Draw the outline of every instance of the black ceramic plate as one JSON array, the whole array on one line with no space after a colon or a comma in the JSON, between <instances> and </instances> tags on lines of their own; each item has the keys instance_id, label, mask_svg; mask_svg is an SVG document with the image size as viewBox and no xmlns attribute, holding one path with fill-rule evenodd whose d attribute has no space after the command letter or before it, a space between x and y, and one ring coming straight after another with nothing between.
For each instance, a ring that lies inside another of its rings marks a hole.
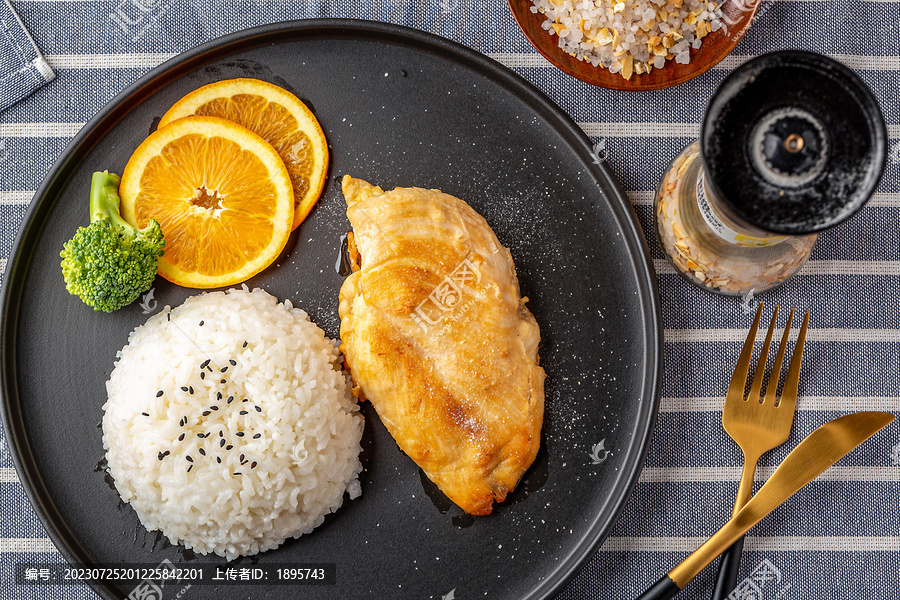
<instances>
[{"instance_id":1,"label":"black ceramic plate","mask_svg":"<svg viewBox=\"0 0 900 600\"><path fill-rule=\"evenodd\" d=\"M514 257L523 293L541 328L541 361L546 371L546 414L539 456L514 493L488 517L469 518L432 488L413 462L399 450L369 406L365 405L363 496L346 504L313 533L238 564L335 562L336 584L304 587L194 586L189 600L236 598L453 598L534 599L552 597L591 555L611 527L639 474L658 402L661 367L661 329L655 280L643 239L623 192L605 167L594 163L589 140L558 107L518 76L480 54L430 34L389 25L354 21L306 21L278 24L245 31L211 42L160 66L115 99L76 136L35 195L7 267L2 296L3 421L21 479L50 537L70 561L89 564L157 563L167 558L177 565L224 562L216 556L196 557L146 531L97 469L103 455L100 429L107 377L130 331L165 304L177 305L196 292L158 280L145 310L137 303L112 314L95 313L65 291L59 267L59 250L78 225L86 224L90 173L105 169L121 173L127 159L173 102L189 91L215 80L248 76L267 80L293 91L313 108L331 145L332 165L325 193L278 263L249 282L304 309L331 337L338 337L337 296L342 279L335 269L342 234L349 229L338 181L345 172L388 188L405 185L438 188L466 200L485 217ZM94 584L101 596L120 599L130 590Z\"/></svg>"}]
</instances>

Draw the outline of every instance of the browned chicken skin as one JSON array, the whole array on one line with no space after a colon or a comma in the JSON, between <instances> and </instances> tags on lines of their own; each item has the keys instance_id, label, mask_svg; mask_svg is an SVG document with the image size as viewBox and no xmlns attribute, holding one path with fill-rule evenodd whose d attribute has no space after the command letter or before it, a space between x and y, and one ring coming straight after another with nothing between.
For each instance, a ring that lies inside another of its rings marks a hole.
<instances>
[{"instance_id":1,"label":"browned chicken skin","mask_svg":"<svg viewBox=\"0 0 900 600\"><path fill-rule=\"evenodd\" d=\"M539 447L544 404L544 370L538 366L539 327L521 297L511 253L501 245L485 220L463 201L437 191L402 187L386 193L364 181L345 176L342 185L361 268L346 279L340 291L341 347L355 384L371 403L398 444L451 500L472 515L490 514L494 500L502 501L534 460Z\"/></svg>"}]
</instances>

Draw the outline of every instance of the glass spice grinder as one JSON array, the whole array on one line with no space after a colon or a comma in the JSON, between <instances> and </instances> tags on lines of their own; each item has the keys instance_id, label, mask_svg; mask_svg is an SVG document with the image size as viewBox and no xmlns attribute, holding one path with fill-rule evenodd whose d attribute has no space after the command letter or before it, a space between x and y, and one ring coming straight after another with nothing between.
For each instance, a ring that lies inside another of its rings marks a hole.
<instances>
[{"instance_id":1,"label":"glass spice grinder","mask_svg":"<svg viewBox=\"0 0 900 600\"><path fill-rule=\"evenodd\" d=\"M811 252L818 232L839 224L857 212L872 195L883 172L887 154L887 130L876 99L864 82L850 69L826 56L804 51L783 51L763 55L737 68L723 82L710 100L701 128L700 139L687 147L670 165L657 190L654 209L656 234L664 253L675 269L690 281L709 291L734 296L762 292L781 284L799 270Z\"/></svg>"}]
</instances>

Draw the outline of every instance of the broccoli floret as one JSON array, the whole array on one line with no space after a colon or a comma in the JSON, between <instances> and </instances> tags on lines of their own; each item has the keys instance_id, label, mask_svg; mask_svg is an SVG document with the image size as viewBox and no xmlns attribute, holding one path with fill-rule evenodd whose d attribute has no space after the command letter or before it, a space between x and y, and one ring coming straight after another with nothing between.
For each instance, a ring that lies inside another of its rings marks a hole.
<instances>
[{"instance_id":1,"label":"broccoli floret","mask_svg":"<svg viewBox=\"0 0 900 600\"><path fill-rule=\"evenodd\" d=\"M66 242L60 255L63 259L61 265L67 290L96 310L111 312L131 303L152 286L157 272L157 263L164 244L163 234L158 223L154 219L143 229L135 229L120 216L119 207L120 201L117 191L120 179L118 175L106 171L93 173L90 194L90 226L79 228L72 239Z\"/></svg>"}]
</instances>

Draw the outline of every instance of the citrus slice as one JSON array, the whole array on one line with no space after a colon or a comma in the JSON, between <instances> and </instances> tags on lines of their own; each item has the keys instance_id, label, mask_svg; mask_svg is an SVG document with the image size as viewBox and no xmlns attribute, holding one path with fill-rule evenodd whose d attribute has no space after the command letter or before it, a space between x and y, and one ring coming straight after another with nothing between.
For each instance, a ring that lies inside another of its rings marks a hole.
<instances>
[{"instance_id":1,"label":"citrus slice","mask_svg":"<svg viewBox=\"0 0 900 600\"><path fill-rule=\"evenodd\" d=\"M289 238L293 219L293 195L290 177L278 153L261 137L234 122L214 117L189 117L175 121L151 134L137 149L127 163L120 184L121 210L123 218L134 226L144 227L152 217L159 223L165 237L165 250L157 266L161 276L179 285L196 288L220 287L236 284L260 272L277 258Z\"/></svg>"},{"instance_id":2,"label":"citrus slice","mask_svg":"<svg viewBox=\"0 0 900 600\"><path fill-rule=\"evenodd\" d=\"M326 139L318 122L306 105L291 93L275 85L255 79L243 78L221 81L204 86L184 96L162 117L159 127L163 127L173 120L193 115L215 116L233 121L257 133L276 149L287 167L294 188L295 202L293 230L304 220L320 196L324 186L329 158Z\"/></svg>"}]
</instances>

